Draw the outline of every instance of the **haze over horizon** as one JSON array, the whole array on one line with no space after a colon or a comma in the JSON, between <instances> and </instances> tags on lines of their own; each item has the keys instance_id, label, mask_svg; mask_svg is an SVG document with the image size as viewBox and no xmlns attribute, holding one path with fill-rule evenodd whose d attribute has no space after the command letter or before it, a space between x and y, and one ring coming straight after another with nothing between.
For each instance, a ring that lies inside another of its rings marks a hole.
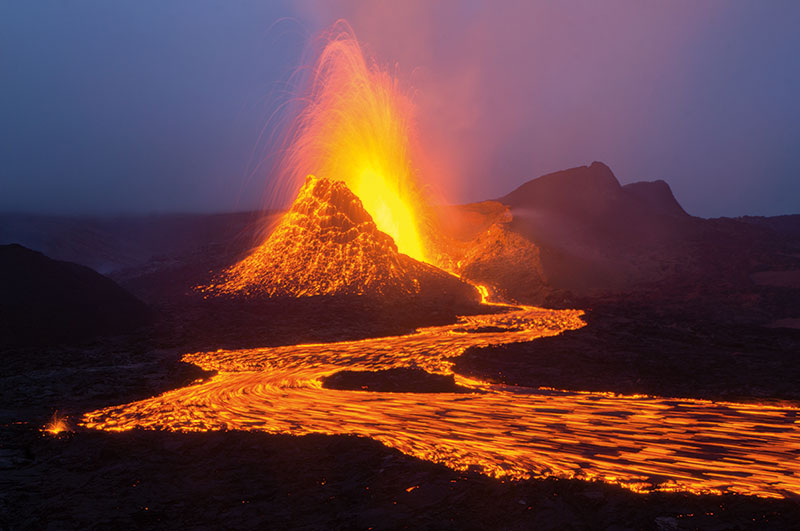
<instances>
[{"instance_id":1,"label":"haze over horizon","mask_svg":"<svg viewBox=\"0 0 800 531\"><path fill-rule=\"evenodd\" d=\"M534 177L598 160L607 164L623 184L643 180L665 179L686 211L703 217L800 213L800 37L800 4L789 2L712 1L699 4L686 1L645 5L634 1L549 3L545 2L409 2L303 1L220 3L206 0L190 3L171 1L158 4L50 1L0 4L0 70L4 76L4 97L0 102L0 211L89 214L250 210L262 206L276 146L260 133L287 98L288 80L306 60L307 43L339 18L347 19L365 48L415 90L421 136L436 174L431 180L454 203L499 197Z\"/></svg>"}]
</instances>

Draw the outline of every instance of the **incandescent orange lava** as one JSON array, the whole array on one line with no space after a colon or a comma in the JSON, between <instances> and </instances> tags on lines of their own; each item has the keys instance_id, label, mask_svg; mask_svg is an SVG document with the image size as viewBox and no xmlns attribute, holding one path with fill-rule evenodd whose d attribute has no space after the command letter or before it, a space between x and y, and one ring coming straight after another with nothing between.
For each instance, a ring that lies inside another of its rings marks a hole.
<instances>
[{"instance_id":1,"label":"incandescent orange lava","mask_svg":"<svg viewBox=\"0 0 800 531\"><path fill-rule=\"evenodd\" d=\"M248 256L223 272L209 284L197 288L208 295L305 296L339 294L420 294L423 277L440 277L446 273L427 264L427 203L420 189L412 160L413 128L413 106L395 79L366 58L348 26L343 22L336 25L316 64L306 106L294 124L284 156L282 183L298 183L305 179L293 204L266 240Z\"/></svg>"},{"instance_id":2,"label":"incandescent orange lava","mask_svg":"<svg viewBox=\"0 0 800 531\"><path fill-rule=\"evenodd\" d=\"M208 284L196 288L208 296L224 295L238 297L340 295L379 295L383 297L454 294L477 298L472 287L442 270L400 253L391 237L379 230L362 203L343 182L308 176L294 203L265 241L241 261L224 271Z\"/></svg>"},{"instance_id":3,"label":"incandescent orange lava","mask_svg":"<svg viewBox=\"0 0 800 531\"><path fill-rule=\"evenodd\" d=\"M425 201L419 188L412 154L414 141L413 105L396 79L365 57L359 44L346 24L342 22L336 25L316 64L307 105L296 122L284 163L286 177L296 183L309 174L343 181L360 199L380 230L390 235L401 253L426 262L426 245L424 239Z\"/></svg>"},{"instance_id":4,"label":"incandescent orange lava","mask_svg":"<svg viewBox=\"0 0 800 531\"><path fill-rule=\"evenodd\" d=\"M59 415L57 410L55 411L50 421L44 426L43 431L51 435L56 436L72 431L64 416Z\"/></svg>"},{"instance_id":5,"label":"incandescent orange lava","mask_svg":"<svg viewBox=\"0 0 800 531\"><path fill-rule=\"evenodd\" d=\"M220 372L206 382L162 394L150 399L87 413L81 423L88 428L118 431L139 428L188 431L233 429L295 434L356 434L369 437L414 456L462 470L473 468L497 477L517 479L550 476L593 479L616 483L636 491L683 490L699 493L729 492L774 497L800 493L800 428L796 409L748 404L720 403L698 400L539 390L489 384L455 375L458 384L474 388L474 394L381 393L322 389L320 378L340 370L369 370L414 366L430 372L451 374L452 358L469 347L531 340L584 326L580 311L521 307L506 313L465 317L456 325L421 329L414 334L357 341L232 351L201 352L185 355L183 360Z\"/></svg>"}]
</instances>

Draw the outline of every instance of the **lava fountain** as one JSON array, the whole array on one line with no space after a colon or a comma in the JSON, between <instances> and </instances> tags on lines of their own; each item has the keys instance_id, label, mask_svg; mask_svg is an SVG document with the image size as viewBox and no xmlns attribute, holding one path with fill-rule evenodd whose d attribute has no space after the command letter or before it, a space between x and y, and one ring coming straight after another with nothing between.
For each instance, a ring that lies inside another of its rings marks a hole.
<instances>
[{"instance_id":1,"label":"lava fountain","mask_svg":"<svg viewBox=\"0 0 800 531\"><path fill-rule=\"evenodd\" d=\"M396 78L380 68L374 60L368 59L346 23L341 22L335 25L311 75L307 104L296 120L289 138L289 147L285 155L283 173L296 190L308 174L344 181L361 201L379 229L392 237L400 252L421 261L426 261L427 253L425 238L426 202L417 178L413 157L415 133L413 103Z\"/></svg>"},{"instance_id":2,"label":"lava fountain","mask_svg":"<svg viewBox=\"0 0 800 531\"><path fill-rule=\"evenodd\" d=\"M208 295L253 296L302 296L347 294L399 294L415 296L458 293L463 300L478 299L477 291L466 283L431 265L431 236L428 205L413 162L415 139L412 102L395 78L379 67L375 61L368 60L345 22L336 23L309 77L306 103L288 133L281 171L276 177L276 186L293 189L297 198L261 246L207 284L196 288Z\"/></svg>"},{"instance_id":3,"label":"lava fountain","mask_svg":"<svg viewBox=\"0 0 800 531\"><path fill-rule=\"evenodd\" d=\"M65 416L59 415L58 411L55 411L50 421L44 426L43 431L53 436L58 436L62 434L71 432L72 430L68 424Z\"/></svg>"}]
</instances>

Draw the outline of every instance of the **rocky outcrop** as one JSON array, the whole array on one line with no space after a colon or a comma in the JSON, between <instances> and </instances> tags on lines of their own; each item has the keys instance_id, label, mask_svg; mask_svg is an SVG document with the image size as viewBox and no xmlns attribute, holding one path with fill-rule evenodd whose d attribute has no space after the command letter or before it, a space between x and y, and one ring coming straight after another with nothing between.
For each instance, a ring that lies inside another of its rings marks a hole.
<instances>
[{"instance_id":1,"label":"rocky outcrop","mask_svg":"<svg viewBox=\"0 0 800 531\"><path fill-rule=\"evenodd\" d=\"M518 234L509 230L505 224L496 223L469 243L465 253L457 263L459 273L466 279L491 288L492 293L495 297L509 301L537 304L543 303L549 293L541 266L540 251L536 245Z\"/></svg>"}]
</instances>

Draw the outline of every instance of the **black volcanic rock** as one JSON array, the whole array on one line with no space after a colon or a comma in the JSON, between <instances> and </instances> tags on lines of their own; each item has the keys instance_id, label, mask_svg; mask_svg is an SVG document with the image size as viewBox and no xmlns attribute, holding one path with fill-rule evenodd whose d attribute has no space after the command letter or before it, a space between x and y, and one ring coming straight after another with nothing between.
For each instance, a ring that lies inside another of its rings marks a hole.
<instances>
[{"instance_id":1,"label":"black volcanic rock","mask_svg":"<svg viewBox=\"0 0 800 531\"><path fill-rule=\"evenodd\" d=\"M687 301L678 308L661 298L654 297L651 301L625 299L604 304L598 301L586 316L588 326L531 342L469 348L456 361L455 370L458 374L506 384L572 390L693 398L740 402L783 401L800 401L800 361L795 353L800 352L800 330L788 328L774 329L738 321L738 309L709 301L707 310ZM721 316L712 315L713 306L720 306Z\"/></svg>"},{"instance_id":2,"label":"black volcanic rock","mask_svg":"<svg viewBox=\"0 0 800 531\"><path fill-rule=\"evenodd\" d=\"M630 194L647 206L660 214L678 217L684 217L688 215L675 198L669 185L663 179L650 182L643 181L628 184L622 187L624 191Z\"/></svg>"},{"instance_id":3,"label":"black volcanic rock","mask_svg":"<svg viewBox=\"0 0 800 531\"><path fill-rule=\"evenodd\" d=\"M457 385L452 374L448 375L432 374L417 368L402 367L373 371L340 371L324 378L323 385L327 389L348 390L355 390L379 392L407 392L430 393L450 393L471 392L471 390Z\"/></svg>"},{"instance_id":4,"label":"black volcanic rock","mask_svg":"<svg viewBox=\"0 0 800 531\"><path fill-rule=\"evenodd\" d=\"M639 494L603 482L557 479L505 481L468 471L458 471L414 458L366 437L314 435L295 436L243 431L177 433L165 431L136 430L120 433L85 431L73 437L43 437L38 431L14 425L0 432L4 460L16 464L3 471L4 502L0 507L0 523L6 529L379 529L430 529L443 530L510 529L560 530L567 529L734 529L793 530L800 519L800 507L795 499L768 499L730 494L697 496L689 493Z\"/></svg>"},{"instance_id":5,"label":"black volcanic rock","mask_svg":"<svg viewBox=\"0 0 800 531\"><path fill-rule=\"evenodd\" d=\"M0 246L0 346L36 345L79 342L93 339L99 336L126 333L148 323L149 311L146 305L121 288L113 281L87 267L72 263L53 260L40 253L16 244Z\"/></svg>"},{"instance_id":6,"label":"black volcanic rock","mask_svg":"<svg viewBox=\"0 0 800 531\"><path fill-rule=\"evenodd\" d=\"M595 162L589 166L578 167L546 175L530 181L498 200L511 207L515 227L538 243L546 245L566 246L575 245L601 251L610 247L621 250L644 245L650 247L667 239L674 240L680 233L684 222L691 219L676 202L666 182L636 183L622 187L606 164Z\"/></svg>"},{"instance_id":7,"label":"black volcanic rock","mask_svg":"<svg viewBox=\"0 0 800 531\"><path fill-rule=\"evenodd\" d=\"M552 287L584 293L594 290L617 290L676 274L680 263L676 249L695 236L698 219L690 216L683 210L664 181L644 182L621 186L606 164L595 162L588 166L578 167L546 175L529 181L497 201L510 206L513 219L509 227L542 248L542 265L546 279Z\"/></svg>"}]
</instances>

